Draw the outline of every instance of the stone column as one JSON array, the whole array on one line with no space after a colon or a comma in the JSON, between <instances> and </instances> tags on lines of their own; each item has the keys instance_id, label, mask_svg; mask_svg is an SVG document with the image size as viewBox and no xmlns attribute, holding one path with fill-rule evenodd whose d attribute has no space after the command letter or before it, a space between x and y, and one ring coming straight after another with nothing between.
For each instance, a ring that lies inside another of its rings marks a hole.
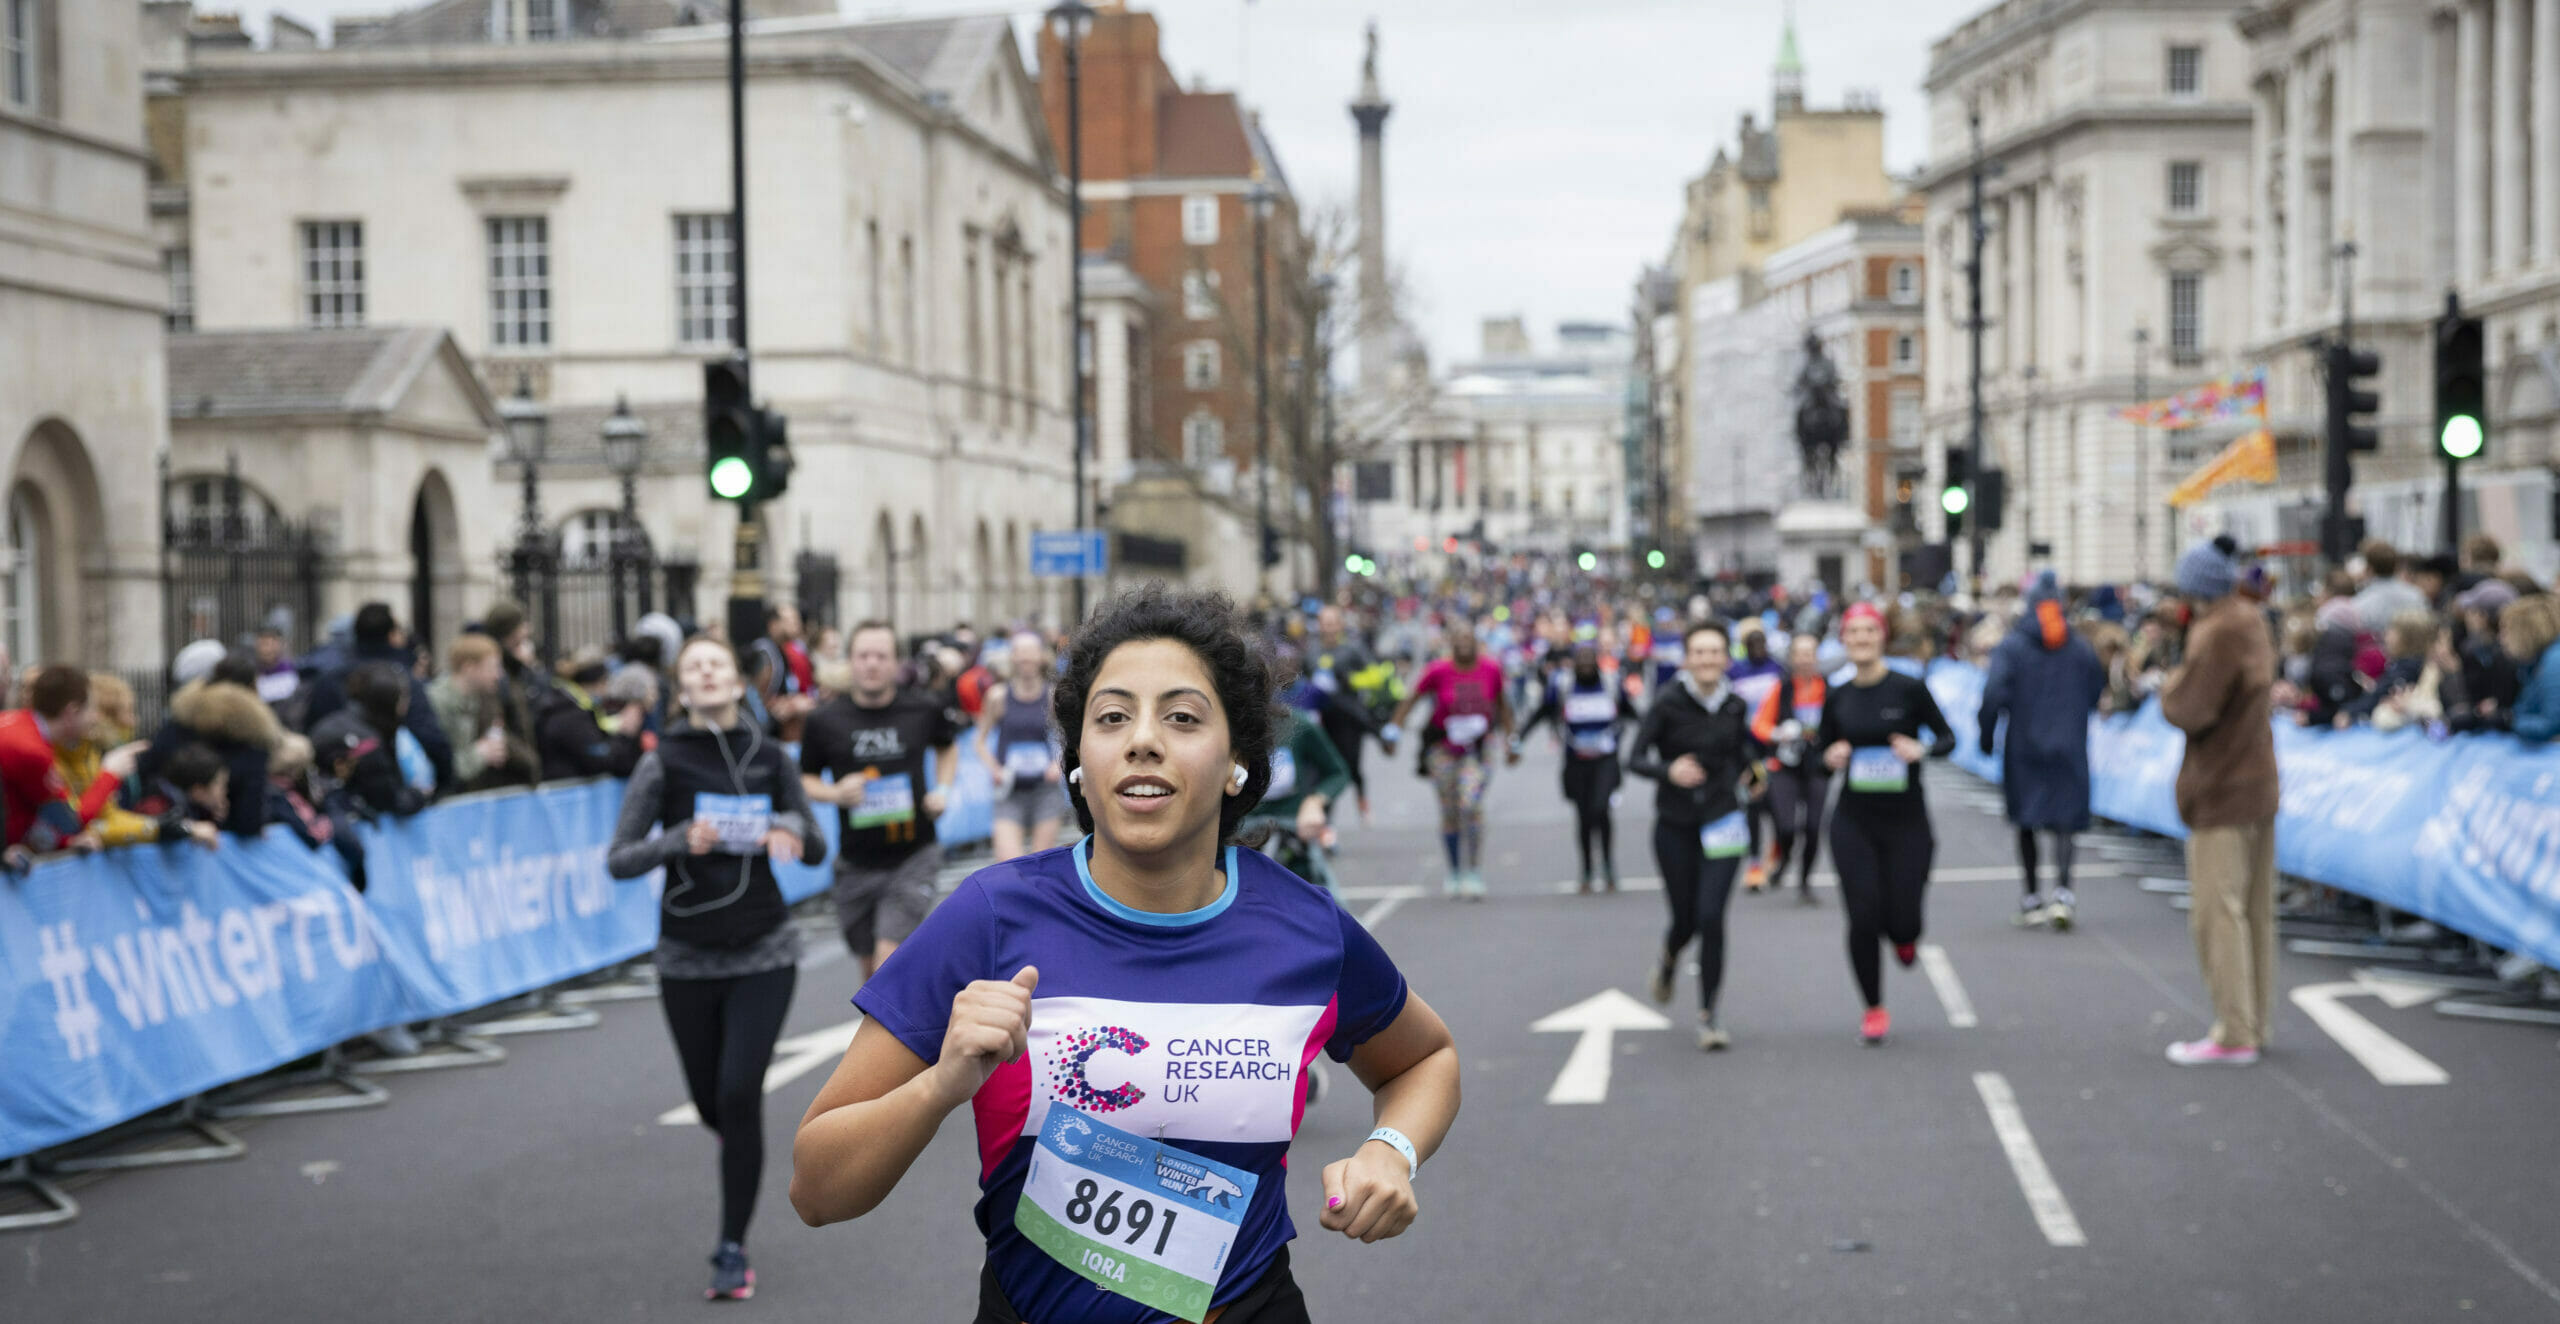
<instances>
[{"instance_id":1,"label":"stone column","mask_svg":"<svg viewBox=\"0 0 2560 1324\"><path fill-rule=\"evenodd\" d=\"M2532 222L2535 235L2534 256L2542 264L2560 263L2560 0L2537 0L2533 23L2532 79L2532 141L2538 148L2531 168Z\"/></svg>"},{"instance_id":2,"label":"stone column","mask_svg":"<svg viewBox=\"0 0 2560 1324\"><path fill-rule=\"evenodd\" d=\"M1129 362L1127 309L1117 302L1089 303L1094 361L1095 473L1106 490L1129 479L1134 439L1130 435L1131 366Z\"/></svg>"},{"instance_id":3,"label":"stone column","mask_svg":"<svg viewBox=\"0 0 2560 1324\"><path fill-rule=\"evenodd\" d=\"M2519 270L2527 263L2528 175L2526 137L2530 124L2530 105L2528 93L2530 0L2489 0L2495 6L2491 47L2493 67L2489 104L2494 171L2491 202L2494 210L2492 250L2488 266L2491 271Z\"/></svg>"},{"instance_id":4,"label":"stone column","mask_svg":"<svg viewBox=\"0 0 2560 1324\"><path fill-rule=\"evenodd\" d=\"M2253 264L2258 285L2255 301L2260 332L2273 332L2283 325L2286 311L2275 293L2285 285L2273 256L2280 244L2268 187L2282 153L2271 127L2283 108L2283 82L2271 78L2260 81L2253 90L2255 105L2252 120L2252 170L2248 179L2248 213L2261 257Z\"/></svg>"},{"instance_id":5,"label":"stone column","mask_svg":"<svg viewBox=\"0 0 2560 1324\"><path fill-rule=\"evenodd\" d=\"M2479 280L2488 269L2490 158L2487 124L2490 30L2487 0L2467 0L2458 11L2456 94L2454 111L2456 258L2456 279L2467 283Z\"/></svg>"},{"instance_id":6,"label":"stone column","mask_svg":"<svg viewBox=\"0 0 2560 1324\"><path fill-rule=\"evenodd\" d=\"M2297 59L2288 65L2283 93L2287 104L2285 160L2283 180L2286 213L2287 309L2291 322L2298 325L2317 315L2316 291L2321 288L2319 264L2327 259L2319 249L2316 228L2311 224L2309 176L2313 78L2309 66Z\"/></svg>"}]
</instances>

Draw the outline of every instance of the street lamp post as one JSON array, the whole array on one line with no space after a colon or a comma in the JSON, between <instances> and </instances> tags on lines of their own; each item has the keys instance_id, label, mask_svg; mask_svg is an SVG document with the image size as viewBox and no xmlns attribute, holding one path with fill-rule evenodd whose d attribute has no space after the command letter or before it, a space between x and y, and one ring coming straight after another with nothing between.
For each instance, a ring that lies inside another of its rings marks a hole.
<instances>
[{"instance_id":1,"label":"street lamp post","mask_svg":"<svg viewBox=\"0 0 2560 1324\"><path fill-rule=\"evenodd\" d=\"M1081 254L1082 196L1080 93L1080 43L1091 29L1095 10L1083 0L1060 0L1047 11L1047 22L1064 49L1070 194L1070 231L1067 260L1071 274L1070 327L1071 395L1074 437L1072 463L1074 494L1074 528L1081 533L1088 525L1086 462L1089 432ZM1086 612L1086 578L1080 575L1073 580L1072 599L1074 619L1079 623Z\"/></svg>"},{"instance_id":2,"label":"street lamp post","mask_svg":"<svg viewBox=\"0 0 2560 1324\"><path fill-rule=\"evenodd\" d=\"M498 406L507 431L511 458L521 467L522 487L519 530L510 565L512 589L519 604L532 609L537 567L547 542L538 497L538 469L547 448L548 412L532 396L528 374L519 373L518 389Z\"/></svg>"},{"instance_id":3,"label":"street lamp post","mask_svg":"<svg viewBox=\"0 0 2560 1324\"><path fill-rule=\"evenodd\" d=\"M602 426L602 443L607 466L619 479L621 494L621 516L616 525L610 553L613 635L618 644L630 636L625 587L629 573L637 567L638 523L636 505L636 480L648 434L647 426L630 412L626 397L618 396L615 410Z\"/></svg>"},{"instance_id":4,"label":"street lamp post","mask_svg":"<svg viewBox=\"0 0 2560 1324\"><path fill-rule=\"evenodd\" d=\"M2135 461L2135 574L2137 582L2146 582L2150 579L2148 556L2148 480L2147 473L2148 425L2137 419ZM2135 368L2135 402L2137 406L2148 402L2147 360L2149 337L2147 326L2138 323L2133 333Z\"/></svg>"},{"instance_id":5,"label":"street lamp post","mask_svg":"<svg viewBox=\"0 0 2560 1324\"><path fill-rule=\"evenodd\" d=\"M1272 545L1273 529L1270 516L1269 469L1270 417L1268 391L1266 221L1276 195L1261 178L1258 169L1247 197L1252 216L1252 244L1254 307L1254 388L1257 470L1257 583L1260 597L1269 597L1270 571L1266 550Z\"/></svg>"}]
</instances>

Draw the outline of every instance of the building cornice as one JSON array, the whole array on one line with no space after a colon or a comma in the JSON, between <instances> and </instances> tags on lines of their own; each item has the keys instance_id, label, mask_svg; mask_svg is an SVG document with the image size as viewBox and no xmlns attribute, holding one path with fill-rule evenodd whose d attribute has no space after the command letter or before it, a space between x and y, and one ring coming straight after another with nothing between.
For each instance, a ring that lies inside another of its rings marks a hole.
<instances>
[{"instance_id":1,"label":"building cornice","mask_svg":"<svg viewBox=\"0 0 2560 1324\"><path fill-rule=\"evenodd\" d=\"M2245 103L2234 103L2086 105L1984 144L1983 155L1986 160L2000 160L2084 130L2121 127L2248 127L2252 121L2252 109ZM1963 175L1971 166L1970 155L1942 164L1925 165L1911 177L1910 187L1925 193Z\"/></svg>"},{"instance_id":2,"label":"building cornice","mask_svg":"<svg viewBox=\"0 0 2560 1324\"><path fill-rule=\"evenodd\" d=\"M0 128L19 128L38 135L53 138L92 150L124 158L147 167L153 163L147 148L138 143L126 143L71 127L49 117L0 106Z\"/></svg>"},{"instance_id":3,"label":"building cornice","mask_svg":"<svg viewBox=\"0 0 2560 1324\"><path fill-rule=\"evenodd\" d=\"M2143 11L2164 14L2193 13L2227 21L2231 8L2230 0L2008 0L1974 16L1930 45L1930 62L1922 88L1933 94L2034 38L2048 36L2069 23L2101 11Z\"/></svg>"}]
</instances>

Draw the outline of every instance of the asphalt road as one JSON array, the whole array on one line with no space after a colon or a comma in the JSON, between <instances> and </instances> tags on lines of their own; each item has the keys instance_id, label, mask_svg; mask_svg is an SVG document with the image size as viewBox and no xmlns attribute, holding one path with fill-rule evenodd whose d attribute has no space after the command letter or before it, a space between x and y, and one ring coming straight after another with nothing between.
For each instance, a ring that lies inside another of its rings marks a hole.
<instances>
[{"instance_id":1,"label":"asphalt road","mask_svg":"<svg viewBox=\"0 0 2560 1324\"><path fill-rule=\"evenodd\" d=\"M1466 1106L1447 1148L1422 1173L1422 1219L1403 1239L1368 1248L1316 1230L1317 1172L1368 1132L1367 1102L1352 1083L1308 1112L1290 1179L1299 1275L1318 1319L2352 1321L2560 1319L2560 1226L2552 1137L2560 1070L2552 1031L2456 1020L2362 996L2340 1002L2443 1070L2441 1085L2387 1085L2285 997L2269 1062L2251 1070L2179 1071L2160 1052L2206 1019L2183 916L2132 875L2177 873L2173 856L2084 848L2080 932L2016 930L2007 840L1983 788L1949 767L1928 770L1941 845L1928 933L1978 1019L1962 1026L1923 970L1888 972L1897 1034L1883 1049L1861 1048L1835 898L1735 897L1725 1007L1735 1049L1702 1056L1686 1034L1695 988L1685 973L1665 1030L1618 1033L1603 1102L1547 1103L1577 1037L1529 1025L1606 989L1637 995L1664 917L1645 823L1650 786L1631 781L1618 833L1629 892L1576 897L1570 822L1546 742L1493 785L1486 903L1440 899L1429 793L1404 760L1371 760L1376 822L1343 826L1349 898L1458 1035ZM659 1118L685 1099L655 1006L610 1004L596 1029L512 1038L503 1065L392 1078L385 1108L240 1123L251 1152L234 1162L78 1179L79 1222L0 1238L0 1321L696 1320L716 1216L712 1139ZM760 1293L733 1313L778 1321L962 1321L975 1307L974 1159L962 1109L883 1208L855 1225L807 1230L787 1208L788 1135L826 1071L823 1062L769 1094L769 1176L751 1242ZM859 968L824 942L801 982L790 1035L846 1025ZM2349 963L2287 956L2285 988L2349 980ZM2047 1173L2040 1219L2012 1151ZM1992 1104L2006 1100L2016 1125L2005 1145Z\"/></svg>"}]
</instances>

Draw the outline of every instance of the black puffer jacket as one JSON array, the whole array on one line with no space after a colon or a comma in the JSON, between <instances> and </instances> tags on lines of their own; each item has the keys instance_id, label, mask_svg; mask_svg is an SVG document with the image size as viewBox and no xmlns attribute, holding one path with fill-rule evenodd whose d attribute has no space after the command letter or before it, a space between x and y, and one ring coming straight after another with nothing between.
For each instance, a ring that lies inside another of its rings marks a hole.
<instances>
[{"instance_id":1,"label":"black puffer jacket","mask_svg":"<svg viewBox=\"0 0 2560 1324\"><path fill-rule=\"evenodd\" d=\"M204 743L222 758L229 772L230 795L228 816L218 825L225 832L246 838L258 837L268 820L265 795L270 758L284 731L279 720L254 691L238 684L201 679L182 687L170 700L169 717L137 764L137 784L155 783L171 755L188 743Z\"/></svg>"},{"instance_id":2,"label":"black puffer jacket","mask_svg":"<svg viewBox=\"0 0 2560 1324\"><path fill-rule=\"evenodd\" d=\"M1768 753L1750 731L1748 705L1727 687L1711 712L1680 679L1666 685L1647 712L1629 749L1628 771L1657 780L1656 816L1663 823L1700 827L1741 807L1736 787L1755 761ZM1668 775L1669 766L1683 755L1694 756L1704 768L1706 779L1694 789L1678 786Z\"/></svg>"}]
</instances>

